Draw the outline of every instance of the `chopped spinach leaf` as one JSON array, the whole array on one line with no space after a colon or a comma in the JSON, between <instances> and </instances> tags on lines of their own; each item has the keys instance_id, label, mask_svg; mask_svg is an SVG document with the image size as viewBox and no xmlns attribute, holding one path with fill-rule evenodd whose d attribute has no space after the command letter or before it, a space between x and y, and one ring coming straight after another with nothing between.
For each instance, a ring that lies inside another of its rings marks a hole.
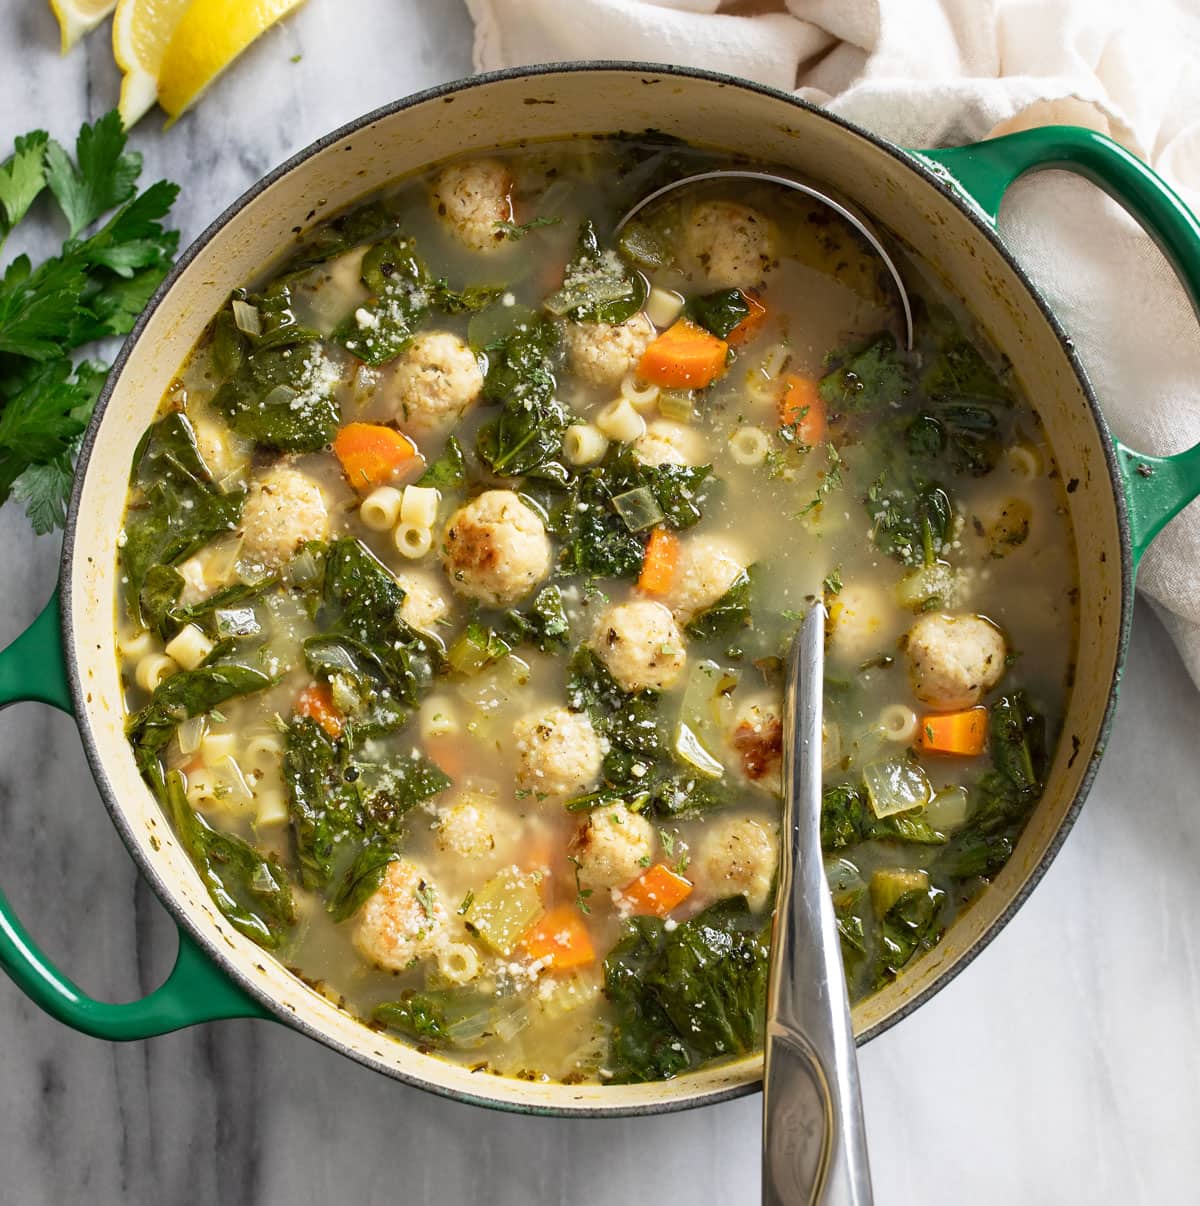
<instances>
[{"instance_id":1,"label":"chopped spinach leaf","mask_svg":"<svg viewBox=\"0 0 1200 1206\"><path fill-rule=\"evenodd\" d=\"M496 222L496 228L504 237L508 241L518 241L526 234L541 228L557 225L562 222L562 218L558 216L539 216L520 224L504 221Z\"/></svg>"},{"instance_id":2,"label":"chopped spinach leaf","mask_svg":"<svg viewBox=\"0 0 1200 1206\"><path fill-rule=\"evenodd\" d=\"M685 307L684 313L690 320L721 339L725 339L750 313L750 306L741 290L732 288L690 298Z\"/></svg>"},{"instance_id":3,"label":"chopped spinach leaf","mask_svg":"<svg viewBox=\"0 0 1200 1206\"><path fill-rule=\"evenodd\" d=\"M372 1016L376 1023L399 1032L420 1043L469 1050L479 1045L494 1033L498 1022L520 1007L515 1001L506 1001L469 987L405 992L399 1000L383 1003L376 1007Z\"/></svg>"},{"instance_id":4,"label":"chopped spinach leaf","mask_svg":"<svg viewBox=\"0 0 1200 1206\"><path fill-rule=\"evenodd\" d=\"M1010 390L1001 380L999 375L987 362L974 344L959 333L956 326L951 326L936 353L921 377L921 388L934 401L960 402L965 401L998 403L1008 407L1012 404L1013 398Z\"/></svg>"},{"instance_id":5,"label":"chopped spinach leaf","mask_svg":"<svg viewBox=\"0 0 1200 1206\"><path fill-rule=\"evenodd\" d=\"M941 890L933 887L926 890L917 889L904 893L887 911L880 923L880 958L875 987L881 987L896 976L918 952L932 948L940 939L945 929L941 915L946 896Z\"/></svg>"},{"instance_id":6,"label":"chopped spinach leaf","mask_svg":"<svg viewBox=\"0 0 1200 1206\"><path fill-rule=\"evenodd\" d=\"M670 1078L708 1059L753 1051L761 1042L769 955L769 920L751 913L743 897L719 901L669 932L658 918L638 917L626 922L622 938L604 961L605 992L616 1013L608 1062L617 1084Z\"/></svg>"},{"instance_id":7,"label":"chopped spinach leaf","mask_svg":"<svg viewBox=\"0 0 1200 1206\"><path fill-rule=\"evenodd\" d=\"M423 487L432 487L444 491L460 489L466 484L466 472L464 454L457 437L450 435L440 457L430 463L416 484Z\"/></svg>"},{"instance_id":8,"label":"chopped spinach leaf","mask_svg":"<svg viewBox=\"0 0 1200 1206\"><path fill-rule=\"evenodd\" d=\"M141 497L131 502L120 544L120 558L130 600L145 623L153 623L175 600L166 601L173 580L167 573L156 573L149 597L143 601L143 587L154 566L169 567L187 558L217 535L236 529L244 500L243 492L221 493L200 453L192 426L184 415L174 412L151 426L134 456L134 484L141 488ZM141 611L145 603L152 614Z\"/></svg>"},{"instance_id":9,"label":"chopped spinach leaf","mask_svg":"<svg viewBox=\"0 0 1200 1206\"><path fill-rule=\"evenodd\" d=\"M869 410L903 401L914 389L915 384L913 371L903 352L899 350L892 335L886 333L875 337L865 344L831 353L826 362L833 366L818 383L818 395L832 410L841 412Z\"/></svg>"},{"instance_id":10,"label":"chopped spinach leaf","mask_svg":"<svg viewBox=\"0 0 1200 1206\"><path fill-rule=\"evenodd\" d=\"M311 719L299 718L288 725L283 770L302 884L311 889L327 884L342 849L376 841L382 843L399 835L405 815L418 805L448 787L451 780L432 763L420 757L398 756L382 766L355 760L346 737L333 739Z\"/></svg>"},{"instance_id":11,"label":"chopped spinach leaf","mask_svg":"<svg viewBox=\"0 0 1200 1206\"><path fill-rule=\"evenodd\" d=\"M646 299L648 288L645 278L626 264L616 250L601 248L593 223L586 219L580 226L574 258L568 263L561 288L545 300L544 306L550 314L580 322L621 323L640 311Z\"/></svg>"},{"instance_id":12,"label":"chopped spinach leaf","mask_svg":"<svg viewBox=\"0 0 1200 1206\"><path fill-rule=\"evenodd\" d=\"M742 569L718 601L694 618L685 629L687 635L694 639L708 639L718 637L727 637L751 623L752 571Z\"/></svg>"},{"instance_id":13,"label":"chopped spinach leaf","mask_svg":"<svg viewBox=\"0 0 1200 1206\"><path fill-rule=\"evenodd\" d=\"M884 471L868 490L864 502L872 521L872 538L881 551L910 566L932 565L951 536L955 520L953 506L947 492L941 485L914 474L906 468L893 468Z\"/></svg>"},{"instance_id":14,"label":"chopped spinach leaf","mask_svg":"<svg viewBox=\"0 0 1200 1206\"><path fill-rule=\"evenodd\" d=\"M206 664L192 670L183 670L167 678L157 687L148 703L127 721L126 733L135 750L139 767L153 786L161 781L160 751L166 746L182 720L204 714L230 698L253 693L271 685L271 678L256 668L235 664Z\"/></svg>"},{"instance_id":15,"label":"chopped spinach leaf","mask_svg":"<svg viewBox=\"0 0 1200 1206\"><path fill-rule=\"evenodd\" d=\"M306 655L322 663L330 676L342 668L366 696L372 684L383 687L396 702L415 707L442 659L437 640L411 627L399 616L405 593L394 577L357 539L343 538L332 542L325 559L322 602L317 616L322 634L305 642Z\"/></svg>"},{"instance_id":16,"label":"chopped spinach leaf","mask_svg":"<svg viewBox=\"0 0 1200 1206\"><path fill-rule=\"evenodd\" d=\"M399 235L393 235L373 245L363 257L361 280L372 296L348 316L333 333L332 339L367 364L377 367L391 361L405 349L433 304L433 288L426 269L416 252L414 239Z\"/></svg>"},{"instance_id":17,"label":"chopped spinach leaf","mask_svg":"<svg viewBox=\"0 0 1200 1206\"><path fill-rule=\"evenodd\" d=\"M876 817L863 791L848 783L825 788L822 800L821 835L822 849L828 853L865 841L890 840L919 845L944 845L946 837L930 825L923 815L923 810L896 813L884 818Z\"/></svg>"},{"instance_id":18,"label":"chopped spinach leaf","mask_svg":"<svg viewBox=\"0 0 1200 1206\"><path fill-rule=\"evenodd\" d=\"M334 922L342 922L354 915L362 905L381 885L389 864L399 859L399 854L387 844L369 843L361 849L344 875L326 907Z\"/></svg>"},{"instance_id":19,"label":"chopped spinach leaf","mask_svg":"<svg viewBox=\"0 0 1200 1206\"><path fill-rule=\"evenodd\" d=\"M322 449L335 436L341 417L334 395L340 370L314 345L299 344L287 347L271 347L248 354L238 372L221 386L211 403L235 431L265 447L292 452L313 452Z\"/></svg>"},{"instance_id":20,"label":"chopped spinach leaf","mask_svg":"<svg viewBox=\"0 0 1200 1206\"><path fill-rule=\"evenodd\" d=\"M277 949L283 941L284 932L298 920L287 874L274 856L264 855L236 836L218 831L190 807L179 771L170 771L165 779L165 801L177 834L217 907L237 930L267 949Z\"/></svg>"},{"instance_id":21,"label":"chopped spinach leaf","mask_svg":"<svg viewBox=\"0 0 1200 1206\"><path fill-rule=\"evenodd\" d=\"M485 397L502 404L501 414L481 428L476 439L476 453L492 472L501 476L539 476L565 483L569 474L558 459L568 418L566 407L552 396L556 387L555 373L561 356L561 337L557 324L543 320L533 324L519 324L490 355L490 365L485 381Z\"/></svg>"},{"instance_id":22,"label":"chopped spinach leaf","mask_svg":"<svg viewBox=\"0 0 1200 1206\"><path fill-rule=\"evenodd\" d=\"M631 530L614 504L615 498L641 488L650 491L667 527L682 529L694 525L701 517L711 466L644 465L627 446L611 450L600 464L577 475L577 489L572 510L565 515L568 525L560 568L564 573L600 577L637 577L644 559L644 538Z\"/></svg>"},{"instance_id":23,"label":"chopped spinach leaf","mask_svg":"<svg viewBox=\"0 0 1200 1206\"><path fill-rule=\"evenodd\" d=\"M994 874L1008 860L1025 824L1041 796L1049 758L1045 718L1032 705L1024 691L1018 690L993 702L989 722L989 747L994 766L970 790L973 808L966 824L955 832L930 869L935 877L951 885Z\"/></svg>"}]
</instances>

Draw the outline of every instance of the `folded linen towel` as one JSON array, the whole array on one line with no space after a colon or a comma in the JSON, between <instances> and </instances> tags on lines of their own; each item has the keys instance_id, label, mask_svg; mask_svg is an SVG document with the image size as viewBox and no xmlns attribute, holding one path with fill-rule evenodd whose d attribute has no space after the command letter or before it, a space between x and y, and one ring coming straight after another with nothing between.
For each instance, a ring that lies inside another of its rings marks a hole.
<instances>
[{"instance_id":1,"label":"folded linen towel","mask_svg":"<svg viewBox=\"0 0 1200 1206\"><path fill-rule=\"evenodd\" d=\"M727 72L786 89L908 147L955 145L1031 126L1061 123L1084 125L1109 134L1152 165L1200 213L1200 6L1189 0L955 0L561 0L465 0L476 23L475 64L481 70L546 61L607 58L673 63ZM1108 198L1078 178L1051 172L1015 186L1000 219L1006 240L1072 334L1115 433L1135 448L1153 454L1173 453L1200 441L1200 329L1176 278L1146 235ZM1157 607L1200 686L1200 505L1191 506L1168 527L1143 561L1138 585Z\"/></svg>"}]
</instances>

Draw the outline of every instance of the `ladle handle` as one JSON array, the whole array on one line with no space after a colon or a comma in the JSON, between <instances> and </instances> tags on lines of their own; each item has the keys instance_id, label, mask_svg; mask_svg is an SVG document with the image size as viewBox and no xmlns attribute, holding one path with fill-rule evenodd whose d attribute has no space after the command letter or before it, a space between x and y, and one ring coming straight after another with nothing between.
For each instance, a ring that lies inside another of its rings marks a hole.
<instances>
[{"instance_id":1,"label":"ladle handle","mask_svg":"<svg viewBox=\"0 0 1200 1206\"><path fill-rule=\"evenodd\" d=\"M873 1200L853 1034L846 994L839 935L821 854L820 825L822 787L821 727L825 610L815 603L805 618L790 651L784 711L783 767L784 809L780 872L766 1020L764 1094L763 1203L767 1206L796 1206L807 1203L835 1206L870 1206Z\"/></svg>"}]
</instances>

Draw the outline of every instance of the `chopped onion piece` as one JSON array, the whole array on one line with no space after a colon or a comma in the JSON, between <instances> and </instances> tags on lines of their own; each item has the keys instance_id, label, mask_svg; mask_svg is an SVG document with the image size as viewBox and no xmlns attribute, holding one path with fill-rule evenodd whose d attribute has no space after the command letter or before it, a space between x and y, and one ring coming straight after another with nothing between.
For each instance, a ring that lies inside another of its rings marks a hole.
<instances>
[{"instance_id":1,"label":"chopped onion piece","mask_svg":"<svg viewBox=\"0 0 1200 1206\"><path fill-rule=\"evenodd\" d=\"M919 766L905 758L897 758L868 764L863 771L863 777L872 809L877 817L882 818L901 812L923 807L929 802L932 792L930 783L925 773Z\"/></svg>"},{"instance_id":2,"label":"chopped onion piece","mask_svg":"<svg viewBox=\"0 0 1200 1206\"><path fill-rule=\"evenodd\" d=\"M239 331L255 337L262 335L262 325L260 313L256 307L244 301L236 299L232 301L232 311L235 323Z\"/></svg>"},{"instance_id":3,"label":"chopped onion piece","mask_svg":"<svg viewBox=\"0 0 1200 1206\"><path fill-rule=\"evenodd\" d=\"M190 755L198 749L207 729L207 715L201 715L182 721L177 730L177 740L180 752L185 755Z\"/></svg>"},{"instance_id":4,"label":"chopped onion piece","mask_svg":"<svg viewBox=\"0 0 1200 1206\"><path fill-rule=\"evenodd\" d=\"M681 722L676 730L675 751L682 760L703 776L719 780L724 774L724 765L706 749L695 732L685 723Z\"/></svg>"},{"instance_id":5,"label":"chopped onion piece","mask_svg":"<svg viewBox=\"0 0 1200 1206\"><path fill-rule=\"evenodd\" d=\"M289 574L292 581L297 584L303 584L315 581L320 573L321 567L315 555L308 547L304 547L291 561L289 567Z\"/></svg>"},{"instance_id":6,"label":"chopped onion piece","mask_svg":"<svg viewBox=\"0 0 1200 1206\"><path fill-rule=\"evenodd\" d=\"M210 768L215 785L215 798L222 803L229 803L237 805L249 804L253 799L253 794L235 758L230 754L220 759Z\"/></svg>"},{"instance_id":7,"label":"chopped onion piece","mask_svg":"<svg viewBox=\"0 0 1200 1206\"><path fill-rule=\"evenodd\" d=\"M956 785L940 790L929 803L926 814L930 824L939 830L951 830L962 826L968 818L970 807L969 795L964 787Z\"/></svg>"}]
</instances>

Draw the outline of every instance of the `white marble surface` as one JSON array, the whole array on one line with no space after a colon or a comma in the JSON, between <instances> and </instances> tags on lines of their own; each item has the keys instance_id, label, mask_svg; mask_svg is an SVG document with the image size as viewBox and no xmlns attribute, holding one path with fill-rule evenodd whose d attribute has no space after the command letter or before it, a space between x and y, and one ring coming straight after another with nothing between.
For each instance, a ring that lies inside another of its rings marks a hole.
<instances>
[{"instance_id":1,"label":"white marble surface","mask_svg":"<svg viewBox=\"0 0 1200 1206\"><path fill-rule=\"evenodd\" d=\"M1140 609L1122 705L1103 772L1065 849L1026 907L987 952L933 1002L860 1053L879 1206L1180 1202L1196 1200L1200 1067L1194 1022L1200 1010L1200 947L1191 928L1200 907L1199 699L1154 616ZM440 1206L650 1202L729 1206L758 1200L758 1097L681 1116L613 1122L539 1120L488 1113L427 1096L375 1075L276 1025L231 1021L136 1045L109 1046L72 1033L45 1017L0 978L0 1205L14 1204L391 1202ZM187 239L266 169L330 128L403 93L469 72L469 23L456 0L312 0L305 10L255 47L193 115L165 134L153 116L135 134L151 176L168 175L186 186L176 215ZM68 719L33 706L7 711L0 726L0 884L46 948L86 989L110 999L128 999L156 985L174 953L172 929L110 828ZM63 62L56 57L56 29L42 0L6 0L0 11L0 148L30 126L47 125L61 139L112 105L117 82L102 32ZM5 568L0 641L15 636L48 596L56 574L57 538L33 539L19 514L0 512L0 562Z\"/></svg>"}]
</instances>

